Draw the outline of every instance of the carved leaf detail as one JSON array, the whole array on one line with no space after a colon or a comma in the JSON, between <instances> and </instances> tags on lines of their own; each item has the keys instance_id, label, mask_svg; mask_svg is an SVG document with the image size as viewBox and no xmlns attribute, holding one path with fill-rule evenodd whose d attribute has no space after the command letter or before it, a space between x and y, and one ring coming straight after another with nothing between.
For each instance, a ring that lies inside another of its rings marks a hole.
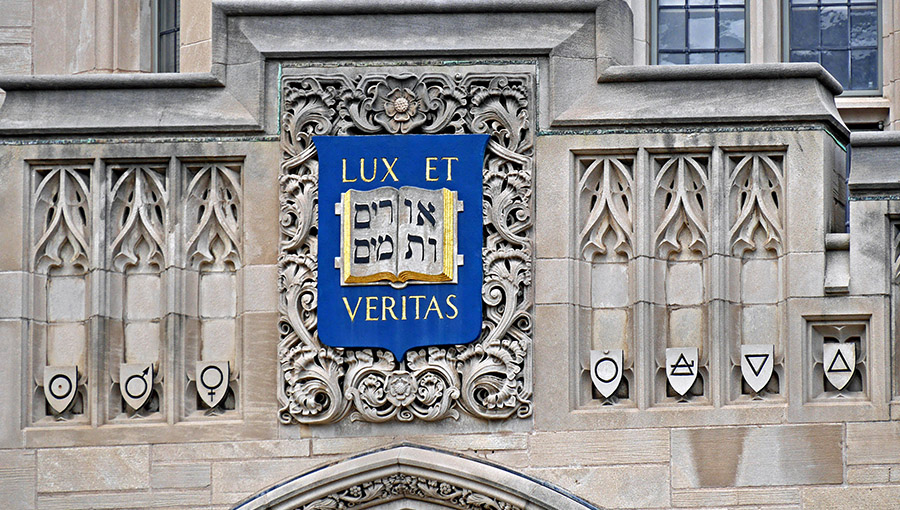
<instances>
[{"instance_id":1,"label":"carved leaf detail","mask_svg":"<svg viewBox=\"0 0 900 510\"><path fill-rule=\"evenodd\" d=\"M708 252L707 203L707 172L705 166L705 159L684 155L677 155L663 160L654 182L655 195L654 200L657 228L654 236L659 256L665 259L672 257L691 258L695 256L705 256Z\"/></svg>"},{"instance_id":2,"label":"carved leaf detail","mask_svg":"<svg viewBox=\"0 0 900 510\"><path fill-rule=\"evenodd\" d=\"M579 234L581 252L584 259L590 261L604 257L622 256L628 258L634 253L632 217L634 204L632 195L633 185L630 161L615 157L599 157L590 161L580 180L580 213L583 220L583 227Z\"/></svg>"},{"instance_id":3,"label":"carved leaf detail","mask_svg":"<svg viewBox=\"0 0 900 510\"><path fill-rule=\"evenodd\" d=\"M34 239L33 252L34 267L38 272L70 274L84 272L89 270L91 222L90 167L58 167L36 168L35 175L37 183L33 196Z\"/></svg>"},{"instance_id":4,"label":"carved leaf detail","mask_svg":"<svg viewBox=\"0 0 900 510\"><path fill-rule=\"evenodd\" d=\"M212 163L187 167L188 182L185 204L185 222L189 233L186 245L186 256L189 267L197 269L211 268L216 270L237 269L240 263L240 166L236 164Z\"/></svg>"},{"instance_id":5,"label":"carved leaf detail","mask_svg":"<svg viewBox=\"0 0 900 510\"><path fill-rule=\"evenodd\" d=\"M165 231L168 198L165 179L164 169L145 166L138 167L114 167L110 169L115 180L110 189L110 212L109 219L113 240L110 245L113 267L122 272L129 268L160 271L165 268Z\"/></svg>"},{"instance_id":6,"label":"carved leaf detail","mask_svg":"<svg viewBox=\"0 0 900 510\"><path fill-rule=\"evenodd\" d=\"M280 351L283 380L279 393L282 423L332 423L347 417L368 422L457 419L460 408L479 418L496 419L531 415L531 375L526 362L531 343L531 294L533 134L529 122L530 78L526 75L510 75L368 74L353 79L337 74L287 78L283 80L281 192L279 273ZM317 332L317 219L318 165L311 137L316 134L353 135L387 133L490 133L484 172L484 318L481 338L466 346L426 348L407 352L404 360L396 360L389 351L337 349L319 343ZM346 504L327 498L307 508L344 508ZM458 508L496 508L470 505Z\"/></svg>"},{"instance_id":7,"label":"carved leaf detail","mask_svg":"<svg viewBox=\"0 0 900 510\"><path fill-rule=\"evenodd\" d=\"M440 502L441 506L461 510L524 510L524 508L469 489L460 487L448 482L425 477L403 474L394 474L361 483L314 501L303 506L303 510L332 510L371 507L373 502L380 504L402 499L409 499L425 501Z\"/></svg>"},{"instance_id":8,"label":"carved leaf detail","mask_svg":"<svg viewBox=\"0 0 900 510\"><path fill-rule=\"evenodd\" d=\"M734 254L740 256L746 251L754 251L760 249L778 252L782 249L783 232L781 216L782 212L783 177L780 165L774 158L763 154L748 154L740 158L731 174L731 206L733 221L730 231L731 248Z\"/></svg>"}]
</instances>

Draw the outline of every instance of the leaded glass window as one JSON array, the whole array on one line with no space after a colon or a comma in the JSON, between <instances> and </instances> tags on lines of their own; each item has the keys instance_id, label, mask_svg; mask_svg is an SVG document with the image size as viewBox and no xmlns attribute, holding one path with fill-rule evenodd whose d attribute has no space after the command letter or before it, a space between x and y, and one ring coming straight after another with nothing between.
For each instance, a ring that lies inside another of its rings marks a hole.
<instances>
[{"instance_id":1,"label":"leaded glass window","mask_svg":"<svg viewBox=\"0 0 900 510\"><path fill-rule=\"evenodd\" d=\"M878 65L879 58L878 0L789 0L788 24L789 28L788 49L790 62L818 62L824 67L848 90L875 90L879 88Z\"/></svg>"},{"instance_id":2,"label":"leaded glass window","mask_svg":"<svg viewBox=\"0 0 900 510\"><path fill-rule=\"evenodd\" d=\"M746 9L745 0L658 0L656 13L657 17L656 47L658 64L689 64L742 63L746 61L745 27Z\"/></svg>"},{"instance_id":3,"label":"leaded glass window","mask_svg":"<svg viewBox=\"0 0 900 510\"><path fill-rule=\"evenodd\" d=\"M179 48L180 40L179 11L180 7L179 0L157 0L156 22L157 28L157 72L178 72L179 64Z\"/></svg>"}]
</instances>

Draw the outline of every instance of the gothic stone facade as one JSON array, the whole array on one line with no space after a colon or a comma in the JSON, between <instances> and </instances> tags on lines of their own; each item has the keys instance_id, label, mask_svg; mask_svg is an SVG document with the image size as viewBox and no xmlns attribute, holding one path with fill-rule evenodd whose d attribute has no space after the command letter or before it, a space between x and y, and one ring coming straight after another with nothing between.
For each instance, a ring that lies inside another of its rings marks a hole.
<instances>
[{"instance_id":1,"label":"gothic stone facade","mask_svg":"<svg viewBox=\"0 0 900 510\"><path fill-rule=\"evenodd\" d=\"M899 137L891 133L850 136L834 105L840 86L815 63L673 68L634 66L632 11L621 1L353 4L216 0L212 10L211 70L209 74L0 77L0 291L0 497L8 508L516 508L891 507L900 499L900 360L896 346L900 224ZM408 134L488 134L483 173L482 334L470 344L413 349L400 360L384 349L331 348L319 340L318 276L334 262L319 259L318 200L319 161L312 137Z\"/></svg>"}]
</instances>

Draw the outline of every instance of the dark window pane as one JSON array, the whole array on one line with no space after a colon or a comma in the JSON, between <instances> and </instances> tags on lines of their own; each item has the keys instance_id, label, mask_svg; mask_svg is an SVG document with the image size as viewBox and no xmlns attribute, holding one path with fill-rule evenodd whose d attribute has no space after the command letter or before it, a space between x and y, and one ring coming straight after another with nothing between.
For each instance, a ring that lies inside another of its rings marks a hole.
<instances>
[{"instance_id":1,"label":"dark window pane","mask_svg":"<svg viewBox=\"0 0 900 510\"><path fill-rule=\"evenodd\" d=\"M743 51L739 52L723 52L719 54L719 63L745 63L745 56Z\"/></svg>"},{"instance_id":2,"label":"dark window pane","mask_svg":"<svg viewBox=\"0 0 900 510\"><path fill-rule=\"evenodd\" d=\"M744 10L721 9L719 13L719 49L742 49L745 47L744 40L745 31L744 26Z\"/></svg>"},{"instance_id":3,"label":"dark window pane","mask_svg":"<svg viewBox=\"0 0 900 510\"><path fill-rule=\"evenodd\" d=\"M874 8L853 8L850 13L850 45L854 47L865 46L877 46L877 10Z\"/></svg>"},{"instance_id":4,"label":"dark window pane","mask_svg":"<svg viewBox=\"0 0 900 510\"><path fill-rule=\"evenodd\" d=\"M659 49L683 49L685 46L685 10L675 9L673 10L661 10L659 13Z\"/></svg>"},{"instance_id":5,"label":"dark window pane","mask_svg":"<svg viewBox=\"0 0 900 510\"><path fill-rule=\"evenodd\" d=\"M820 26L822 33L822 46L828 48L847 48L849 44L848 13L847 7L825 7L821 9L820 20Z\"/></svg>"},{"instance_id":6,"label":"dark window pane","mask_svg":"<svg viewBox=\"0 0 900 510\"><path fill-rule=\"evenodd\" d=\"M817 51L811 50L796 50L790 52L790 62L819 62L819 55Z\"/></svg>"},{"instance_id":7,"label":"dark window pane","mask_svg":"<svg viewBox=\"0 0 900 510\"><path fill-rule=\"evenodd\" d=\"M658 57L658 63L661 65L675 65L686 64L686 55L682 53L661 53Z\"/></svg>"},{"instance_id":8,"label":"dark window pane","mask_svg":"<svg viewBox=\"0 0 900 510\"><path fill-rule=\"evenodd\" d=\"M790 18L790 45L791 49L812 49L818 47L818 34L819 30L818 11L816 8L792 8Z\"/></svg>"},{"instance_id":9,"label":"dark window pane","mask_svg":"<svg viewBox=\"0 0 900 510\"><path fill-rule=\"evenodd\" d=\"M859 90L872 90L878 88L877 79L877 50L853 50L851 53L851 76L850 89Z\"/></svg>"},{"instance_id":10,"label":"dark window pane","mask_svg":"<svg viewBox=\"0 0 900 510\"><path fill-rule=\"evenodd\" d=\"M689 34L688 47L694 49L715 49L715 11L711 9L692 9L688 12L689 16Z\"/></svg>"},{"instance_id":11,"label":"dark window pane","mask_svg":"<svg viewBox=\"0 0 900 510\"><path fill-rule=\"evenodd\" d=\"M849 56L848 51L823 51L821 64L846 88L849 83Z\"/></svg>"},{"instance_id":12,"label":"dark window pane","mask_svg":"<svg viewBox=\"0 0 900 510\"><path fill-rule=\"evenodd\" d=\"M693 53L689 54L688 59L689 64L715 64L715 54L711 52L705 52L703 53Z\"/></svg>"}]
</instances>

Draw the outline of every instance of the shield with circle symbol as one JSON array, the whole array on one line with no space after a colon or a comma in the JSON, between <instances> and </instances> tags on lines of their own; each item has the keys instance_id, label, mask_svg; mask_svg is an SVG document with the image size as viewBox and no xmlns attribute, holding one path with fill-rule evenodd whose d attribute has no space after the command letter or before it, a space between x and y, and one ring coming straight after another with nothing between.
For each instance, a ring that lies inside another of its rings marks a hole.
<instances>
[{"instance_id":1,"label":"shield with circle symbol","mask_svg":"<svg viewBox=\"0 0 900 510\"><path fill-rule=\"evenodd\" d=\"M198 394L205 405L212 409L221 402L227 392L229 379L229 363L226 361L214 361L212 362L198 362L196 369L196 385Z\"/></svg>"},{"instance_id":2,"label":"shield with circle symbol","mask_svg":"<svg viewBox=\"0 0 900 510\"><path fill-rule=\"evenodd\" d=\"M603 397L608 398L615 392L621 382L624 354L622 349L613 349L611 350L593 350L590 352L591 360L591 378L594 385Z\"/></svg>"},{"instance_id":3,"label":"shield with circle symbol","mask_svg":"<svg viewBox=\"0 0 900 510\"><path fill-rule=\"evenodd\" d=\"M123 399L128 406L133 410L137 411L146 403L152 392L153 376L153 371L152 364L148 363L126 363L120 365L119 378L120 388Z\"/></svg>"},{"instance_id":4,"label":"shield with circle symbol","mask_svg":"<svg viewBox=\"0 0 900 510\"><path fill-rule=\"evenodd\" d=\"M76 393L77 374L77 370L76 366L48 366L44 368L44 384L43 386L45 397L48 403L56 413L63 413L72 402Z\"/></svg>"}]
</instances>

